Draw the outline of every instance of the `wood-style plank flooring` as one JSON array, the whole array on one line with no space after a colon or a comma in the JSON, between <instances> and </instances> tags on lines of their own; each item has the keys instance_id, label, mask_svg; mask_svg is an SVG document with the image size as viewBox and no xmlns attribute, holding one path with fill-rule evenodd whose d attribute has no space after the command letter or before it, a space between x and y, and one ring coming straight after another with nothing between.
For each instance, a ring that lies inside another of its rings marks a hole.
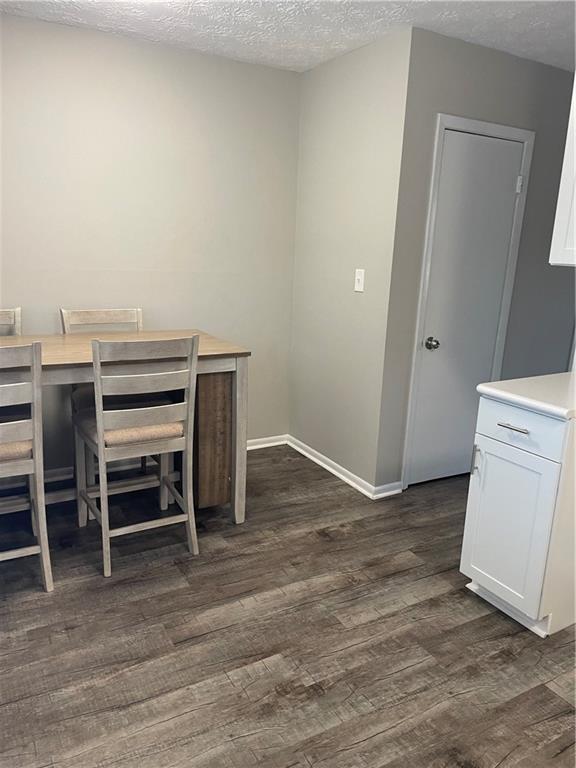
<instances>
[{"instance_id":1,"label":"wood-style plank flooring","mask_svg":"<svg viewBox=\"0 0 576 768\"><path fill-rule=\"evenodd\" d=\"M416 487L399 496L373 503L291 449L280 447L250 453L247 523L235 528L224 511L205 511L199 521L201 556L195 559L186 552L184 526L114 540L112 578L102 578L98 524L77 530L72 504L48 510L56 592L42 593L36 557L0 564L0 768L453 768L534 768L574 766L574 633L569 629L543 641L467 591L458 564L466 495L466 479L456 478ZM117 520L150 514L156 496L152 492L113 500ZM23 515L0 519L2 546L12 537L26 538Z\"/></svg>"}]
</instances>

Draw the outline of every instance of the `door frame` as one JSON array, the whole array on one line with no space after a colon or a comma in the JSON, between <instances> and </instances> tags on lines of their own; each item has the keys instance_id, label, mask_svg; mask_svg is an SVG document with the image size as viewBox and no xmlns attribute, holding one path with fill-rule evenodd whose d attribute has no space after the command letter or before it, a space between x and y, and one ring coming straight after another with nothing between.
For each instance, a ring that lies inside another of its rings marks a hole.
<instances>
[{"instance_id":1,"label":"door frame","mask_svg":"<svg viewBox=\"0 0 576 768\"><path fill-rule=\"evenodd\" d=\"M408 399L408 407L403 454L401 481L403 489L407 488L415 423L416 405L420 385L421 357L418 353L422 344L425 320L428 303L432 250L445 137L446 131L451 130L494 138L516 141L523 144L520 174L523 178L521 193L517 195L502 295L497 333L492 364L491 380L499 378L501 371L522 228L535 135L533 131L446 114L437 113L432 166L422 264L421 269L416 328L413 343L412 360Z\"/></svg>"}]
</instances>

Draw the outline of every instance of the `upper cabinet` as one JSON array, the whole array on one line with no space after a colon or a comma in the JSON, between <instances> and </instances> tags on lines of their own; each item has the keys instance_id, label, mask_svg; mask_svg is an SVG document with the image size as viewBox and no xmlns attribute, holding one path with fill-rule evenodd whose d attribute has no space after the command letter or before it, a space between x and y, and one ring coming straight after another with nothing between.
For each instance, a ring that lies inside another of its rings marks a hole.
<instances>
[{"instance_id":1,"label":"upper cabinet","mask_svg":"<svg viewBox=\"0 0 576 768\"><path fill-rule=\"evenodd\" d=\"M563 265L576 266L575 235L574 229L575 225L574 199L575 195L575 187L574 146L576 138L575 130L576 125L574 90L573 90L571 107L558 201L549 261L553 265Z\"/></svg>"}]
</instances>

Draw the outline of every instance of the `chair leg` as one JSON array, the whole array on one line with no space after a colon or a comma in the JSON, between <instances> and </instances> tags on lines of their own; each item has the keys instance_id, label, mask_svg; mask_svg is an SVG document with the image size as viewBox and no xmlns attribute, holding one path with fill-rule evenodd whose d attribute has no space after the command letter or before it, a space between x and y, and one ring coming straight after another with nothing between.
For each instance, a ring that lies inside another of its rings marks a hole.
<instances>
[{"instance_id":1,"label":"chair leg","mask_svg":"<svg viewBox=\"0 0 576 768\"><path fill-rule=\"evenodd\" d=\"M86 461L88 450L83 441L77 429L74 430L75 448L75 459L77 510L79 527L86 527L88 519L88 508L86 503L82 497L82 491L86 492L87 484Z\"/></svg>"},{"instance_id":2,"label":"chair leg","mask_svg":"<svg viewBox=\"0 0 576 768\"><path fill-rule=\"evenodd\" d=\"M166 486L164 485L163 480L168 475L169 469L169 454L161 454L159 458L159 478L160 482L159 491L159 501L160 509L163 511L167 510L169 505L168 490Z\"/></svg>"},{"instance_id":3,"label":"chair leg","mask_svg":"<svg viewBox=\"0 0 576 768\"><path fill-rule=\"evenodd\" d=\"M92 452L91 452L86 445L85 450L85 458L86 476L86 480L88 487L96 486L96 473L95 468L96 464L96 460Z\"/></svg>"},{"instance_id":4,"label":"chair leg","mask_svg":"<svg viewBox=\"0 0 576 768\"><path fill-rule=\"evenodd\" d=\"M105 577L111 576L111 553L109 529L109 514L108 495L106 466L105 462L99 457L99 466L100 505L103 555L103 572Z\"/></svg>"},{"instance_id":5,"label":"chair leg","mask_svg":"<svg viewBox=\"0 0 576 768\"><path fill-rule=\"evenodd\" d=\"M34 488L34 497L32 502L36 519L38 541L40 548L40 558L43 584L46 591L49 592L53 591L53 581L50 557L49 544L47 529L45 500L44 489L44 481L41 475L35 474L33 482Z\"/></svg>"},{"instance_id":6,"label":"chair leg","mask_svg":"<svg viewBox=\"0 0 576 768\"><path fill-rule=\"evenodd\" d=\"M144 474L148 473L147 472L147 458L148 457L145 456L141 457L141 472Z\"/></svg>"},{"instance_id":7,"label":"chair leg","mask_svg":"<svg viewBox=\"0 0 576 768\"><path fill-rule=\"evenodd\" d=\"M34 475L29 475L28 478L29 493L30 499L30 508L31 524L32 532L35 537L38 537L38 531L36 515L35 498Z\"/></svg>"},{"instance_id":8,"label":"chair leg","mask_svg":"<svg viewBox=\"0 0 576 768\"><path fill-rule=\"evenodd\" d=\"M182 470L183 476L182 480L183 498L185 507L184 511L187 515L189 519L185 522L189 550L195 555L199 554L199 547L195 521L193 494L192 455L188 450L183 452Z\"/></svg>"},{"instance_id":9,"label":"chair leg","mask_svg":"<svg viewBox=\"0 0 576 768\"><path fill-rule=\"evenodd\" d=\"M175 468L175 453L171 452L173 453L168 454L168 473L169 477L174 474ZM175 499L169 491L168 494L169 504L175 503Z\"/></svg>"}]
</instances>

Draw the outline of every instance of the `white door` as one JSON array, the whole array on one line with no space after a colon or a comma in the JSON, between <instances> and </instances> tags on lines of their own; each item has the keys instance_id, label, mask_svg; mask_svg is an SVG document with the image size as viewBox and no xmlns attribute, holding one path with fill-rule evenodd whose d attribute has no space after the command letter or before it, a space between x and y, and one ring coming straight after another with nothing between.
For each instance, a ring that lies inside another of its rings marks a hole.
<instances>
[{"instance_id":1,"label":"white door","mask_svg":"<svg viewBox=\"0 0 576 768\"><path fill-rule=\"evenodd\" d=\"M484 436L476 434L475 471L471 474L460 570L494 594L532 618L541 618L538 614L552 522L554 513L560 465L554 462Z\"/></svg>"},{"instance_id":2,"label":"white door","mask_svg":"<svg viewBox=\"0 0 576 768\"><path fill-rule=\"evenodd\" d=\"M430 229L427 256L429 267L428 280L415 364L411 424L409 431L405 481L410 484L469 471L478 399L476 384L491 380L502 309L501 339L507 320L507 306L503 305L504 289L514 246L513 238L519 226L517 211L525 142L445 129L435 199L435 215Z\"/></svg>"}]
</instances>

